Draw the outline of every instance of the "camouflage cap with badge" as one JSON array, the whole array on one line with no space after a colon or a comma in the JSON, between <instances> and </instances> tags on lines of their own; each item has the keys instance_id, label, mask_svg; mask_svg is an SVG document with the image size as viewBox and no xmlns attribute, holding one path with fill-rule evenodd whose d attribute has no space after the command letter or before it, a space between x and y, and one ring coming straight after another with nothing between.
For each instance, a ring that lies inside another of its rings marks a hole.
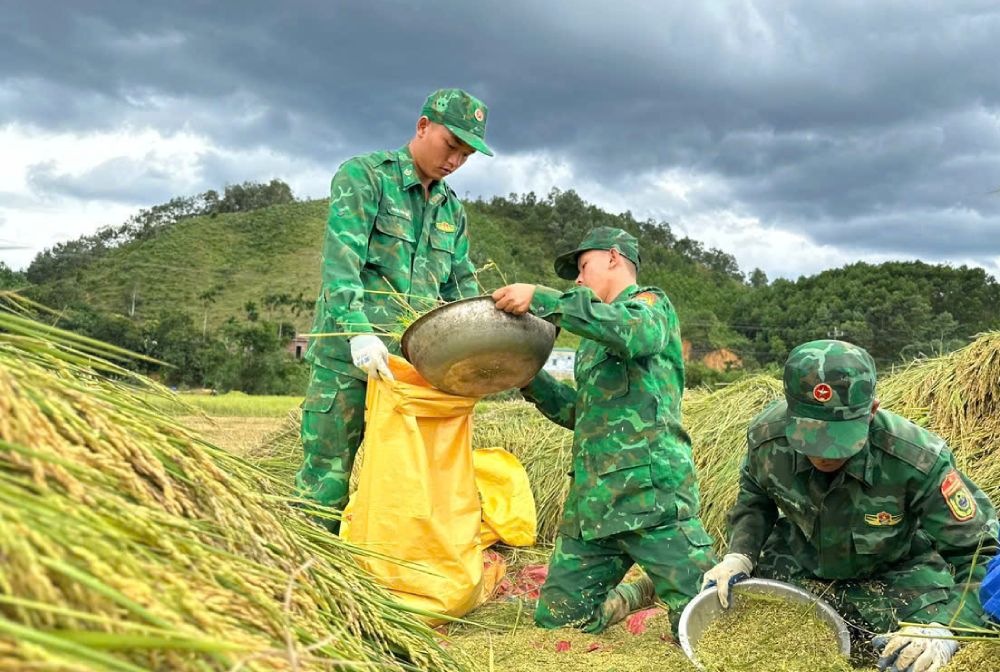
<instances>
[{"instance_id":1,"label":"camouflage cap with badge","mask_svg":"<svg viewBox=\"0 0 1000 672\"><path fill-rule=\"evenodd\" d=\"M790 353L784 368L784 390L788 408L785 434L791 448L807 456L826 459L846 459L860 452L867 445L872 406L875 399L876 369L873 359L864 349L846 342L834 340L816 340L799 345Z\"/></svg>"},{"instance_id":2,"label":"camouflage cap with badge","mask_svg":"<svg viewBox=\"0 0 1000 672\"><path fill-rule=\"evenodd\" d=\"M480 152L488 156L493 156L493 152L484 141L488 109L481 101L463 90L451 88L437 90L427 97L420 114L427 117L430 121L444 125L461 140Z\"/></svg>"},{"instance_id":3,"label":"camouflage cap with badge","mask_svg":"<svg viewBox=\"0 0 1000 672\"><path fill-rule=\"evenodd\" d=\"M579 273L577 266L577 259L583 252L591 250L606 250L617 249L621 255L630 260L638 270L640 262L638 243L636 238L622 229L611 227L598 227L591 230L578 247L557 257L554 263L556 274L561 278L568 280L575 280Z\"/></svg>"}]
</instances>

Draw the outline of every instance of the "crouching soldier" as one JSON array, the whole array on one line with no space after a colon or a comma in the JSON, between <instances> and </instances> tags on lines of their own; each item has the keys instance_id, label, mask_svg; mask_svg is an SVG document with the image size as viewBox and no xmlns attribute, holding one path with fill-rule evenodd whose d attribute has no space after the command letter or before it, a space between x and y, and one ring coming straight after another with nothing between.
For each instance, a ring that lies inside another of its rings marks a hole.
<instances>
[{"instance_id":1,"label":"crouching soldier","mask_svg":"<svg viewBox=\"0 0 1000 672\"><path fill-rule=\"evenodd\" d=\"M700 575L714 563L712 541L699 520L699 495L689 438L681 426L681 399L685 383L678 318L662 289L636 284L640 260L637 239L621 229L603 227L592 230L578 248L555 259L557 275L577 283L567 293L536 285L517 284L498 289L493 296L498 308L518 315L529 311L581 337L575 364L576 387L555 380L543 370L522 392L552 421L574 430L572 484L546 580L540 594L534 621L544 629L572 625L596 633L658 597L668 606L674 627L683 608L698 591ZM645 570L647 577L635 583L619 584L635 562Z\"/></svg>"},{"instance_id":2,"label":"crouching soldier","mask_svg":"<svg viewBox=\"0 0 1000 672\"><path fill-rule=\"evenodd\" d=\"M792 351L784 367L784 400L776 402L753 420L748 431L748 452L741 469L739 499L730 514L729 554L703 578L705 585L714 582L725 607L733 580L743 574L792 582L821 594L857 629L884 633L896 629L898 621L922 624L903 628L878 642L880 670L927 672L943 667L959 646L947 625L982 625L983 613L977 592L997 545L997 521L994 507L982 491L955 466L954 456L940 437L878 406L875 364L866 350L843 341L823 340L802 344Z\"/></svg>"}]
</instances>

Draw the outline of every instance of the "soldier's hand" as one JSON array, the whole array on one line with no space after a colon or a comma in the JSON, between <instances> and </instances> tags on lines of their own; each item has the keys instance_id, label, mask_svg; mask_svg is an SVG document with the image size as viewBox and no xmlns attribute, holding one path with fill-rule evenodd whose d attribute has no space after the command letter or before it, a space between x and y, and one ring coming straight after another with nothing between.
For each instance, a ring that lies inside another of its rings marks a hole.
<instances>
[{"instance_id":1,"label":"soldier's hand","mask_svg":"<svg viewBox=\"0 0 1000 672\"><path fill-rule=\"evenodd\" d=\"M927 627L908 626L891 635L878 660L878 670L888 672L935 672L942 669L951 659L958 648L958 641L946 638L954 636L951 631L936 622Z\"/></svg>"},{"instance_id":2,"label":"soldier's hand","mask_svg":"<svg viewBox=\"0 0 1000 672\"><path fill-rule=\"evenodd\" d=\"M724 608L729 608L730 599L730 593L732 585L743 579L748 578L754 566L749 557L742 554L731 553L724 556L723 560L703 575L702 590L715 585L717 589L720 602Z\"/></svg>"},{"instance_id":3,"label":"soldier's hand","mask_svg":"<svg viewBox=\"0 0 1000 672\"><path fill-rule=\"evenodd\" d=\"M521 315L529 311L534 294L536 286L532 284L522 283L516 283L501 288L497 290L491 295L497 308L506 312L517 315Z\"/></svg>"},{"instance_id":4,"label":"soldier's hand","mask_svg":"<svg viewBox=\"0 0 1000 672\"><path fill-rule=\"evenodd\" d=\"M384 343L375 335L367 334L351 337L350 342L352 360L355 366L364 371L370 376L378 376L386 380L395 380L389 367L388 360L388 351Z\"/></svg>"}]
</instances>

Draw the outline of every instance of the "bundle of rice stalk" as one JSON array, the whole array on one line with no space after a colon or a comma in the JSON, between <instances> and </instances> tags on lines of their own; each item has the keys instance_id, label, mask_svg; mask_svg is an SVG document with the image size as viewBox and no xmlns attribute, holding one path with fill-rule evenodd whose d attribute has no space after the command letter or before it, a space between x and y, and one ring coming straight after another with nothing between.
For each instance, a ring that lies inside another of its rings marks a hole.
<instances>
[{"instance_id":1,"label":"bundle of rice stalk","mask_svg":"<svg viewBox=\"0 0 1000 672\"><path fill-rule=\"evenodd\" d=\"M727 514L735 503L738 492L739 468L747 449L746 436L748 426L753 417L782 394L782 382L766 374L746 378L709 394L697 396L689 400L686 396L683 408L683 425L692 438L692 451L699 479L702 506L701 515L706 528L715 538L717 549L723 549L726 542L725 526Z\"/></svg>"},{"instance_id":2,"label":"bundle of rice stalk","mask_svg":"<svg viewBox=\"0 0 1000 672\"><path fill-rule=\"evenodd\" d=\"M355 565L349 549L289 507L287 499L264 496L268 476L251 464L205 443L148 404L149 395L169 393L107 359L125 354L95 341L48 327L21 315L0 311L0 670L206 670L453 669L455 661L436 645L433 633L406 614Z\"/></svg>"},{"instance_id":3,"label":"bundle of rice stalk","mask_svg":"<svg viewBox=\"0 0 1000 672\"><path fill-rule=\"evenodd\" d=\"M936 433L946 440L955 455L960 468L982 488L995 504L1000 502L1000 422L1000 330L982 334L968 346L943 356L915 362L880 381L877 389L882 406Z\"/></svg>"}]
</instances>

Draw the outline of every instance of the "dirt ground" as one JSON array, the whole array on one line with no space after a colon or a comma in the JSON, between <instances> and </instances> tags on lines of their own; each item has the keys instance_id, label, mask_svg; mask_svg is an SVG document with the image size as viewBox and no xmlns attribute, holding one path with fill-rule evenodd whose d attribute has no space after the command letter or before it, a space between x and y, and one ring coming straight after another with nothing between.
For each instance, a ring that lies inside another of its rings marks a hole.
<instances>
[{"instance_id":1,"label":"dirt ground","mask_svg":"<svg viewBox=\"0 0 1000 672\"><path fill-rule=\"evenodd\" d=\"M250 448L258 445L263 438L281 427L285 421L283 417L237 417L233 416L215 417L185 416L179 419L187 426L201 433L209 442L238 454L243 454Z\"/></svg>"}]
</instances>

